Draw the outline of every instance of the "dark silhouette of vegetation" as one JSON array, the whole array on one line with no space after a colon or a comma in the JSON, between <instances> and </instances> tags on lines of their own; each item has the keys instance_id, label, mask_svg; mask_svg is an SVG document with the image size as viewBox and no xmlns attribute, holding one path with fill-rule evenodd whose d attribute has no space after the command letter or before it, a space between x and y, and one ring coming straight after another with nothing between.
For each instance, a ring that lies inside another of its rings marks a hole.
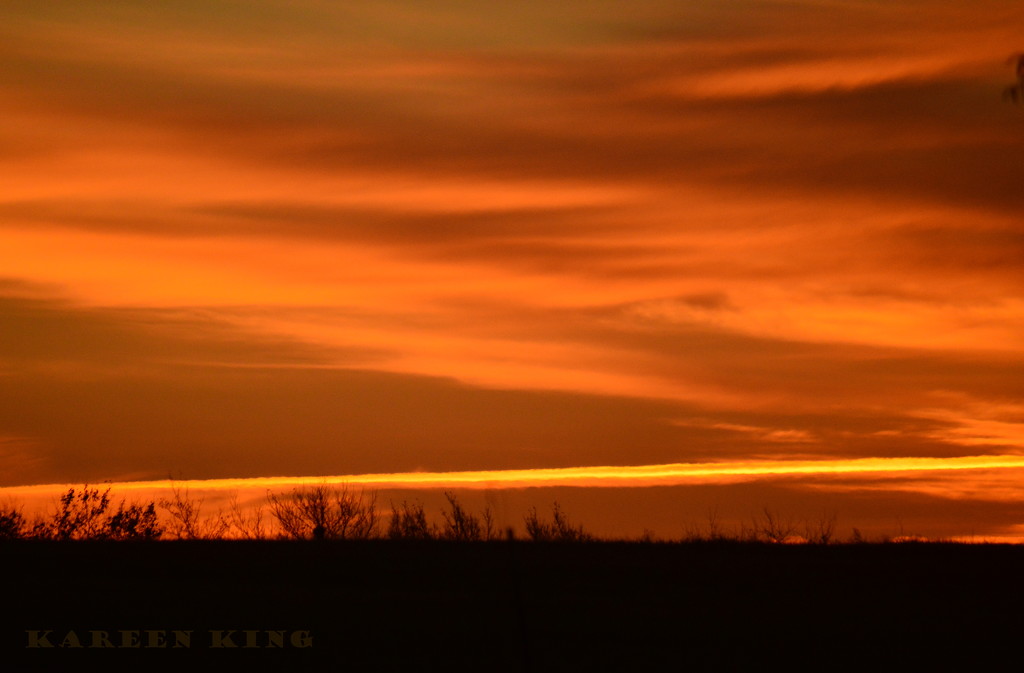
<instances>
[{"instance_id":1,"label":"dark silhouette of vegetation","mask_svg":"<svg viewBox=\"0 0 1024 673\"><path fill-rule=\"evenodd\" d=\"M391 516L388 529L388 538L395 540L431 540L437 537L437 528L428 522L424 508L421 503L410 504L404 500L398 508L392 502L391 507Z\"/></svg>"},{"instance_id":2,"label":"dark silhouette of vegetation","mask_svg":"<svg viewBox=\"0 0 1024 673\"><path fill-rule=\"evenodd\" d=\"M704 529L697 525L689 525L684 529L683 542L717 542L726 540L728 538L721 524L718 509L713 507L707 510L706 515L706 521Z\"/></svg>"},{"instance_id":3,"label":"dark silhouette of vegetation","mask_svg":"<svg viewBox=\"0 0 1024 673\"><path fill-rule=\"evenodd\" d=\"M746 542L735 544L681 544L677 538L656 543L535 543L527 540L518 516L519 543L425 541L217 543L211 541L101 544L0 542L8 581L5 589L11 648L25 648L27 629L41 628L56 649L73 628L86 649L95 638L88 629L107 629L115 647L125 635L146 647L148 626L166 630L168 650L147 653L147 659L175 658L195 669L228 658L308 671L383 670L498 671L757 671L769 657L799 670L1004 670L1014 659L1024 591L1008 580L1024 562L1024 547L1007 545L872 544L819 547ZM311 629L315 645L305 649L246 650L247 633L255 635L259 649L277 629ZM209 650L211 629L234 627L235 650ZM193 629L192 650L171 650L173 628ZM723 508L723 539L730 538L740 522ZM438 491L425 510L440 521L444 498ZM550 498L537 504L545 523L551 523ZM51 661L61 654L56 650L28 652ZM80 659L84 650L67 650L60 659ZM1001 643L997 658L978 659ZM477 502L457 491L464 506ZM273 537L277 521L267 516ZM124 659L124 649L106 653ZM59 670L44 664L29 670Z\"/></svg>"},{"instance_id":4,"label":"dark silhouette of vegetation","mask_svg":"<svg viewBox=\"0 0 1024 673\"><path fill-rule=\"evenodd\" d=\"M155 504L151 502L145 505L128 504L122 499L116 511L111 511L110 487L104 491L86 486L78 490L71 488L59 498L57 510L52 517L37 520L26 536L37 539L70 540L154 540L161 538L165 530L158 520Z\"/></svg>"},{"instance_id":5,"label":"dark silhouette of vegetation","mask_svg":"<svg viewBox=\"0 0 1024 673\"><path fill-rule=\"evenodd\" d=\"M109 487L101 494L98 489L90 489L86 486L77 492L71 488L61 496L59 509L52 522L52 536L57 539L94 539L103 537L104 516L109 506Z\"/></svg>"},{"instance_id":6,"label":"dark silhouette of vegetation","mask_svg":"<svg viewBox=\"0 0 1024 673\"><path fill-rule=\"evenodd\" d=\"M364 539L375 537L378 525L375 493L367 494L361 491L351 491L347 487L333 488L324 485L309 487L295 487L289 495L281 496L272 493L268 494L271 511L280 525L285 537L300 540L306 539L323 540Z\"/></svg>"},{"instance_id":7,"label":"dark silhouette of vegetation","mask_svg":"<svg viewBox=\"0 0 1024 673\"><path fill-rule=\"evenodd\" d=\"M170 498L159 500L160 507L166 510L171 518L171 532L176 539L217 539L224 536L228 528L227 522L220 516L204 519L200 517L204 498L193 499L189 497L188 489L179 487L172 482L170 487L172 494Z\"/></svg>"},{"instance_id":8,"label":"dark silhouette of vegetation","mask_svg":"<svg viewBox=\"0 0 1024 673\"><path fill-rule=\"evenodd\" d=\"M70 488L59 497L55 512L28 521L16 501L0 505L0 540L34 539L41 540L207 540L228 539L355 540L378 539L469 542L516 538L517 532L513 526L497 529L490 506L476 514L465 507L453 491L444 491L445 503L437 520L431 520L422 502L391 504L386 527L382 523L376 493L325 485L297 487L284 494L267 492L265 502L240 505L237 494L232 494L226 510L203 516L204 498L190 496L188 489L171 484L171 497L159 500L160 516L155 503L121 503L114 509L109 489ZM813 545L946 542L906 533L900 521L898 534L869 538L856 527L845 541L838 538L836 512L825 512L816 519L801 520L764 506L758 515L729 527L723 524L716 508L708 509L703 525L685 525L682 537L673 539L659 537L645 527L641 536L620 540L638 543L807 544ZM570 521L557 501L552 503L551 518L543 518L533 506L524 517L526 539L538 542L588 542L600 540L581 525ZM264 521L267 505L273 521Z\"/></svg>"},{"instance_id":9,"label":"dark silhouette of vegetation","mask_svg":"<svg viewBox=\"0 0 1024 673\"><path fill-rule=\"evenodd\" d=\"M267 538L267 532L264 525L264 508L263 504L257 504L248 511L242 508L238 501L237 494L233 494L230 500L228 513L225 517L230 529L230 536L234 538L261 540Z\"/></svg>"},{"instance_id":10,"label":"dark silhouette of vegetation","mask_svg":"<svg viewBox=\"0 0 1024 673\"><path fill-rule=\"evenodd\" d=\"M485 508L481 517L475 516L462 507L452 492L446 490L445 495L450 509L441 513L445 523L441 529L441 537L444 539L460 541L470 541L491 540L495 538L493 518L489 507Z\"/></svg>"},{"instance_id":11,"label":"dark silhouette of vegetation","mask_svg":"<svg viewBox=\"0 0 1024 673\"><path fill-rule=\"evenodd\" d=\"M0 540L5 540L22 538L25 532L26 522L21 508L13 505L0 507Z\"/></svg>"},{"instance_id":12,"label":"dark silhouette of vegetation","mask_svg":"<svg viewBox=\"0 0 1024 673\"><path fill-rule=\"evenodd\" d=\"M760 513L752 518L749 524L741 522L735 529L729 530L721 523L717 508L708 509L704 526L686 526L682 542L699 543L715 542L726 543L806 544L825 545L837 543L837 514L833 512L825 512L818 519L800 521L792 517L784 515L768 507L764 507ZM858 530L853 528L855 535L860 535Z\"/></svg>"},{"instance_id":13,"label":"dark silhouette of vegetation","mask_svg":"<svg viewBox=\"0 0 1024 673\"><path fill-rule=\"evenodd\" d=\"M826 512L817 520L813 522L805 522L805 538L808 543L813 544L824 545L831 544L834 540L836 530L837 516L836 512Z\"/></svg>"},{"instance_id":14,"label":"dark silhouette of vegetation","mask_svg":"<svg viewBox=\"0 0 1024 673\"><path fill-rule=\"evenodd\" d=\"M790 518L783 516L765 506L760 516L754 518L753 529L755 538L769 543L778 544L793 541L797 528L796 522Z\"/></svg>"},{"instance_id":15,"label":"dark silhouette of vegetation","mask_svg":"<svg viewBox=\"0 0 1024 673\"><path fill-rule=\"evenodd\" d=\"M118 511L109 517L106 528L108 538L115 540L155 540L160 538L165 530L158 524L155 504L151 502L144 506L133 504L126 507L123 500L118 507Z\"/></svg>"},{"instance_id":16,"label":"dark silhouette of vegetation","mask_svg":"<svg viewBox=\"0 0 1024 673\"><path fill-rule=\"evenodd\" d=\"M570 523L562 511L559 505L556 501L553 505L552 521L548 522L541 519L538 514L536 507L532 507L524 519L528 536L534 541L545 542L584 542L593 540L592 536L583 529L582 525L575 525Z\"/></svg>"}]
</instances>

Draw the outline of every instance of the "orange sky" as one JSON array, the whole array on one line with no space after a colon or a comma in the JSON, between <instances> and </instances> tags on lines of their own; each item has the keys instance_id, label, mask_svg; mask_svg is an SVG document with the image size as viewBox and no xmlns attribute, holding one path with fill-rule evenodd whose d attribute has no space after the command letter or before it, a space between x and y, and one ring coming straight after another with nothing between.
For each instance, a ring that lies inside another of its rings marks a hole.
<instances>
[{"instance_id":1,"label":"orange sky","mask_svg":"<svg viewBox=\"0 0 1024 673\"><path fill-rule=\"evenodd\" d=\"M830 467L876 458L936 459L949 466L988 456L1024 457L1024 192L1020 184L1024 109L999 100L1014 76L1006 57L1023 48L1024 8L1014 1L658 1L483 4L399 1L376 3L178 1L166 3L9 3L0 36L0 486L117 481L493 471L712 463L718 466L804 461L818 466L797 480L771 472L736 480L691 477L653 487L629 469L613 488L578 482L526 489L521 501L575 498L582 519L614 530L612 493L665 531L708 507L837 510L850 522L885 528L898 518L932 534L1011 534L1024 524L1013 494L1019 469L859 471L840 480ZM523 487L510 477L493 488Z\"/></svg>"}]
</instances>

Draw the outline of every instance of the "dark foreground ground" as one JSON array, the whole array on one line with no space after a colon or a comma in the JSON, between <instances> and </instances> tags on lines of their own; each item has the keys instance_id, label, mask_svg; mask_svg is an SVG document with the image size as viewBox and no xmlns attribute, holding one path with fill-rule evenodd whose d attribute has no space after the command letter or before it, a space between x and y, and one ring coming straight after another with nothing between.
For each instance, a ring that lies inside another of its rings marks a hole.
<instances>
[{"instance_id":1,"label":"dark foreground ground","mask_svg":"<svg viewBox=\"0 0 1024 673\"><path fill-rule=\"evenodd\" d=\"M140 543L6 543L0 546L3 587L2 650L6 670L77 671L100 665L106 670L477 671L756 671L781 666L787 670L1024 670L1024 548L992 545L854 545L829 547L723 544L659 544L407 543L383 541L356 543L219 542ZM112 644L148 644L148 630L165 632L168 645L174 642L173 630L192 631L190 648L29 648L29 631L40 631L44 640L59 646L70 630L87 647L93 631L106 631ZM267 631L283 631L284 647L243 647L249 637L259 646L271 641ZM311 647L294 647L291 634L309 630ZM237 647L212 648L211 629L220 633Z\"/></svg>"}]
</instances>

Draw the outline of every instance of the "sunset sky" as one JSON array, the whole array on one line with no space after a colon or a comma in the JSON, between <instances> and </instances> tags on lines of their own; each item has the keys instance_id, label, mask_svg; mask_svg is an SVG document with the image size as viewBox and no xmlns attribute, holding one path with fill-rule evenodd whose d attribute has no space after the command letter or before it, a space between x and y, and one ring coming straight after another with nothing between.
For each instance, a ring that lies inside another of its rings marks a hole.
<instances>
[{"instance_id":1,"label":"sunset sky","mask_svg":"<svg viewBox=\"0 0 1024 673\"><path fill-rule=\"evenodd\" d=\"M766 506L804 518L837 511L841 527L929 535L1024 536L1024 107L1000 99L1016 78L1008 57L1024 49L1024 5L1016 0L665 0L544 2L200 0L147 3L82 1L70 3L7 2L0 32L0 486L326 476L434 497L445 486L473 487L512 512L557 500L597 531L675 534L712 507L737 520ZM270 480L229 484L263 494Z\"/></svg>"}]
</instances>

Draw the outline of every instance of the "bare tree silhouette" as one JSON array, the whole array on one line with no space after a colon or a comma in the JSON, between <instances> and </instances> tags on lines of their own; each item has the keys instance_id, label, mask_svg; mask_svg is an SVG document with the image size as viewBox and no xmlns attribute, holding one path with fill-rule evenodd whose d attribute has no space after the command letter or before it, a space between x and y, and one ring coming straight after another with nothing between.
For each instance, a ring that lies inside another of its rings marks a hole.
<instances>
[{"instance_id":1,"label":"bare tree silhouette","mask_svg":"<svg viewBox=\"0 0 1024 673\"><path fill-rule=\"evenodd\" d=\"M375 536L377 528L376 494L365 494L361 491L351 491L347 487L333 488L324 485L296 488L288 495L280 496L272 493L268 495L271 511L287 537L298 539L367 539Z\"/></svg>"},{"instance_id":2,"label":"bare tree silhouette","mask_svg":"<svg viewBox=\"0 0 1024 673\"><path fill-rule=\"evenodd\" d=\"M204 519L200 517L204 498L190 498L187 487L178 487L172 481L170 486L172 497L159 500L159 505L168 512L171 518L171 532L178 539L217 539L223 537L229 527L227 520L221 515Z\"/></svg>"},{"instance_id":3,"label":"bare tree silhouette","mask_svg":"<svg viewBox=\"0 0 1024 673\"><path fill-rule=\"evenodd\" d=\"M237 493L233 493L229 501L229 509L226 518L231 530L231 535L243 539L263 540L267 535L263 522L264 516L264 508L262 504L257 505L248 512L239 504Z\"/></svg>"},{"instance_id":4,"label":"bare tree silhouette","mask_svg":"<svg viewBox=\"0 0 1024 673\"><path fill-rule=\"evenodd\" d=\"M395 540L399 539L428 540L435 539L438 534L437 527L427 522L424 506L420 502L410 504L404 500L398 508L392 502L391 507L391 517L388 529L388 538Z\"/></svg>"},{"instance_id":5,"label":"bare tree silhouette","mask_svg":"<svg viewBox=\"0 0 1024 673\"><path fill-rule=\"evenodd\" d=\"M796 524L792 519L785 517L765 506L762 510L761 516L754 518L753 523L756 539L775 544L785 543L793 536L797 528Z\"/></svg>"},{"instance_id":6,"label":"bare tree silhouette","mask_svg":"<svg viewBox=\"0 0 1024 673\"><path fill-rule=\"evenodd\" d=\"M561 542L585 542L593 540L592 536L584 530L582 525L570 523L557 502L553 502L553 510L552 521L548 523L539 517L536 507L531 508L528 514L524 517L527 533L532 540L540 542L554 541Z\"/></svg>"},{"instance_id":7,"label":"bare tree silhouette","mask_svg":"<svg viewBox=\"0 0 1024 673\"><path fill-rule=\"evenodd\" d=\"M465 509L458 501L454 493L446 490L444 494L449 504L450 511L441 511L444 522L441 532L441 537L445 539L465 541L491 540L495 538L495 533L492 514L489 507L485 508L482 517L478 517Z\"/></svg>"},{"instance_id":8,"label":"bare tree silhouette","mask_svg":"<svg viewBox=\"0 0 1024 673\"><path fill-rule=\"evenodd\" d=\"M833 511L831 512L823 512L820 518L815 521L807 521L805 524L805 537L808 543L814 544L825 545L830 544L833 540L835 536L837 517L837 513Z\"/></svg>"}]
</instances>

